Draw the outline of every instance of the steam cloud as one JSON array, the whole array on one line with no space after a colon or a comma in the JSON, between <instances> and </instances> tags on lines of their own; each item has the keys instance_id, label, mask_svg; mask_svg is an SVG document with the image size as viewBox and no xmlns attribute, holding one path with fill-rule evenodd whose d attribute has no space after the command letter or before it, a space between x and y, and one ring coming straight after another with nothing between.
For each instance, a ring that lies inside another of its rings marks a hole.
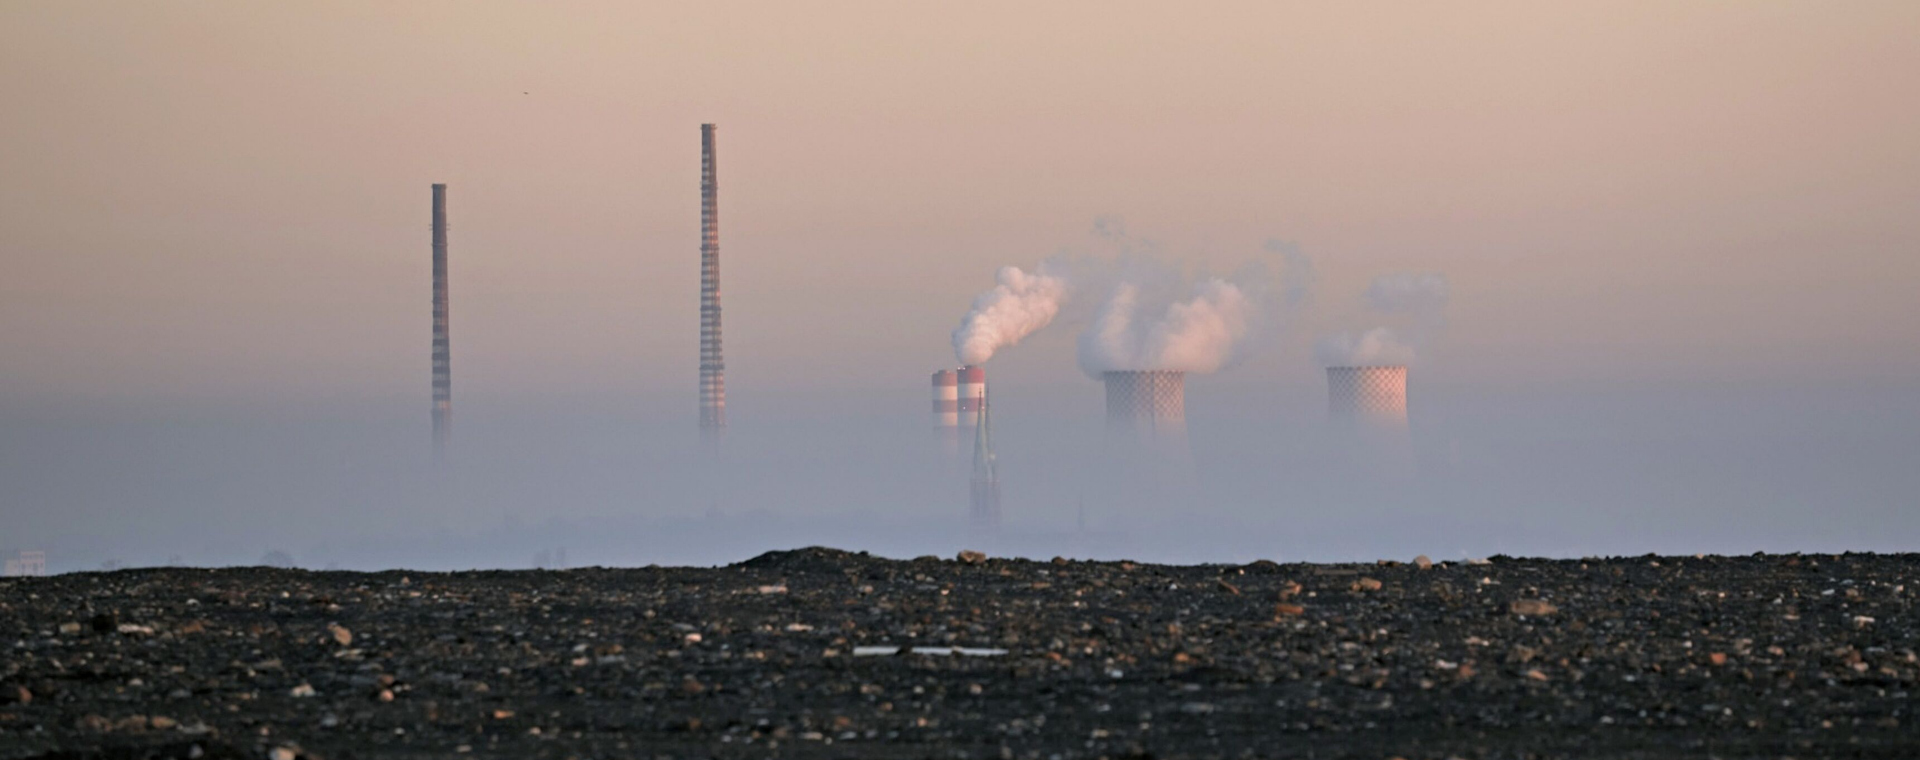
<instances>
[{"instance_id":1,"label":"steam cloud","mask_svg":"<svg viewBox=\"0 0 1920 760\"><path fill-rule=\"evenodd\" d=\"M1097 379L1107 371L1167 370L1210 374L1237 360L1268 323L1267 316L1306 302L1315 281L1311 260L1292 243L1268 240L1266 250L1280 255L1285 270L1277 278L1263 261L1250 262L1229 276L1188 277L1179 266L1163 260L1152 241L1132 238L1118 216L1096 218L1093 231L1111 255L1055 255L1030 272L1009 265L998 270L996 286L977 297L951 338L956 355L963 364L979 364L1053 322L1066 309L1071 321L1089 320L1077 343L1080 368Z\"/></svg>"},{"instance_id":2,"label":"steam cloud","mask_svg":"<svg viewBox=\"0 0 1920 760\"><path fill-rule=\"evenodd\" d=\"M1449 282L1443 273L1402 273L1385 274L1374 278L1362 296L1370 309L1380 313L1409 315L1413 329L1410 336L1386 327L1377 327L1358 333L1339 333L1322 338L1316 347L1316 357L1323 366L1362 366L1405 365L1413 363L1417 355L1416 345L1430 347L1444 325L1444 311L1449 299Z\"/></svg>"},{"instance_id":3,"label":"steam cloud","mask_svg":"<svg viewBox=\"0 0 1920 760\"><path fill-rule=\"evenodd\" d=\"M1047 325L1056 317L1069 289L1066 278L1049 273L1044 263L1037 271L1028 273L1014 266L1002 267L997 274L998 285L976 297L969 312L952 334L952 342L957 357L963 365L983 364L1002 348L1015 345L1022 339Z\"/></svg>"},{"instance_id":4,"label":"steam cloud","mask_svg":"<svg viewBox=\"0 0 1920 760\"><path fill-rule=\"evenodd\" d=\"M1147 370L1173 370L1197 373L1215 372L1233 358L1248 334L1258 312L1257 303L1241 287L1215 276L1197 283L1190 299L1167 304L1163 310L1143 309L1139 284L1124 281L1116 285L1079 342L1079 362L1084 372L1096 378L1106 371Z\"/></svg>"},{"instance_id":5,"label":"steam cloud","mask_svg":"<svg viewBox=\"0 0 1920 760\"><path fill-rule=\"evenodd\" d=\"M1415 350L1390 328L1379 327L1371 329L1357 335L1350 333L1341 333L1323 338L1316 349L1317 358L1325 366L1361 366L1406 365L1414 360Z\"/></svg>"}]
</instances>

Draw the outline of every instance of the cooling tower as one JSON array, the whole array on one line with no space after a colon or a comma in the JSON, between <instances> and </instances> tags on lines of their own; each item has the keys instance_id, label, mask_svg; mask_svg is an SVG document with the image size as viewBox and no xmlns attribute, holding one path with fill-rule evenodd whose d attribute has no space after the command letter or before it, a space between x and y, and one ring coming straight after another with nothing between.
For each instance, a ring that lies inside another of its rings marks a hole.
<instances>
[{"instance_id":1,"label":"cooling tower","mask_svg":"<svg viewBox=\"0 0 1920 760\"><path fill-rule=\"evenodd\" d=\"M1184 429L1184 372L1167 370L1147 371L1108 371L1103 374L1106 392L1106 405L1109 427L1149 431L1175 431Z\"/></svg>"},{"instance_id":2,"label":"cooling tower","mask_svg":"<svg viewBox=\"0 0 1920 760\"><path fill-rule=\"evenodd\" d=\"M960 424L969 427L976 425L985 390L985 378L983 369L976 366L961 367L957 372L957 410Z\"/></svg>"},{"instance_id":3,"label":"cooling tower","mask_svg":"<svg viewBox=\"0 0 1920 760\"><path fill-rule=\"evenodd\" d=\"M1404 428L1407 423L1407 371L1405 366L1327 367L1330 416L1336 420L1364 424L1371 427Z\"/></svg>"},{"instance_id":4,"label":"cooling tower","mask_svg":"<svg viewBox=\"0 0 1920 760\"><path fill-rule=\"evenodd\" d=\"M949 369L935 372L932 376L932 410L935 428L951 428L959 425L958 402L958 372Z\"/></svg>"}]
</instances>

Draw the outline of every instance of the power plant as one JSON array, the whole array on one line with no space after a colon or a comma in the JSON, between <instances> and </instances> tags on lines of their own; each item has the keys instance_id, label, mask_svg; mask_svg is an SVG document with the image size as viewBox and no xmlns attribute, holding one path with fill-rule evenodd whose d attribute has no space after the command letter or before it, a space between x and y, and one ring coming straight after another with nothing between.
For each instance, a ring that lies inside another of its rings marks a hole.
<instances>
[{"instance_id":1,"label":"power plant","mask_svg":"<svg viewBox=\"0 0 1920 760\"><path fill-rule=\"evenodd\" d=\"M1105 387L1107 416L1109 429L1147 434L1183 434L1185 425L1184 402L1184 384L1185 372L1172 370L1146 370L1142 371L1107 371L1102 374Z\"/></svg>"},{"instance_id":2,"label":"power plant","mask_svg":"<svg viewBox=\"0 0 1920 760\"><path fill-rule=\"evenodd\" d=\"M432 339L430 359L431 367L432 419L434 450L436 457L443 457L449 445L451 432L451 400L448 261L448 230L446 208L446 185L442 183L432 184Z\"/></svg>"},{"instance_id":3,"label":"power plant","mask_svg":"<svg viewBox=\"0 0 1920 760\"><path fill-rule=\"evenodd\" d=\"M1219 369L1246 332L1250 300L1233 284L1215 277L1197 285L1192 299L1170 304L1161 318L1156 309L1138 306L1139 287L1130 281L1114 288L1101 312L1101 324L1082 337L1081 368L1103 381L1108 431L1131 434L1138 442L1153 442L1148 448L1128 447L1119 435L1112 451L1146 451L1148 462L1168 462L1167 452L1185 450L1185 377L1190 372L1208 373ZM1008 266L999 273L997 287L979 297L953 337L956 354L966 365L934 372L931 377L933 427L946 441L944 461L956 467L965 433L973 436L970 513L975 525L994 526L1000 522L1000 487L991 438L985 373L979 362L1048 324L1072 291L1064 273L1043 269L1029 274ZM701 152L699 416L702 436L715 441L727 425L720 263L716 124L701 124ZM1407 367L1396 363L1367 364L1372 357L1349 353L1327 369L1330 416L1356 430L1405 432L1407 426ZM436 458L444 457L450 447L452 422L447 184L431 184L432 302L431 384L433 441Z\"/></svg>"},{"instance_id":4,"label":"power plant","mask_svg":"<svg viewBox=\"0 0 1920 760\"><path fill-rule=\"evenodd\" d=\"M1329 397L1329 414L1335 421L1373 429L1402 430L1407 427L1407 367L1400 365L1339 366L1326 368Z\"/></svg>"},{"instance_id":5,"label":"power plant","mask_svg":"<svg viewBox=\"0 0 1920 760\"><path fill-rule=\"evenodd\" d=\"M701 239L700 343L700 427L704 434L716 435L726 427L724 365L722 349L722 324L719 257L715 124L702 124Z\"/></svg>"},{"instance_id":6,"label":"power plant","mask_svg":"<svg viewBox=\"0 0 1920 760\"><path fill-rule=\"evenodd\" d=\"M948 455L957 455L962 437L962 429L976 427L984 404L985 390L985 370L977 366L966 366L961 368L939 370L932 374L932 404L933 424Z\"/></svg>"}]
</instances>

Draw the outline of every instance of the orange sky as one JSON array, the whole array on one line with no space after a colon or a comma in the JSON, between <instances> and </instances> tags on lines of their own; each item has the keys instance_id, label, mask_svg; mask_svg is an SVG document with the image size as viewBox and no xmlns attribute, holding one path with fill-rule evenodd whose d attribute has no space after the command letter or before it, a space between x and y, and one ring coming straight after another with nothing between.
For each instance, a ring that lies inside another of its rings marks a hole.
<instances>
[{"instance_id":1,"label":"orange sky","mask_svg":"<svg viewBox=\"0 0 1920 760\"><path fill-rule=\"evenodd\" d=\"M1223 270L1263 258L1266 239L1295 241L1322 274L1312 305L1235 374L1243 382L1312 382L1307 343L1325 330L1366 326L1357 297L1372 275L1407 270L1446 272L1454 297L1433 371L1458 382L1766 378L1799 383L1832 375L1920 381L1920 76L1920 5L1911 2L1279 3L389 3L0 3L0 365L9 399L426 396L428 328L428 184L450 183L456 392L486 394L695 389L698 123L719 122L729 390L812 384L916 385L950 357L946 336L997 266L1093 245L1092 219L1110 214L1187 265ZM1000 372L1034 382L1077 382L1069 329L1058 327L996 360Z\"/></svg>"}]
</instances>

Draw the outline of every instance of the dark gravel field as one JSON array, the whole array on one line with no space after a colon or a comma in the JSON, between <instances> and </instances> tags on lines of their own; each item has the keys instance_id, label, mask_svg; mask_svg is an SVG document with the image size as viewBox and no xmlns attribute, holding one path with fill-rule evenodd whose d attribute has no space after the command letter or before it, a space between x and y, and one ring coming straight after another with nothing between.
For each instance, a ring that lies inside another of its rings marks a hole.
<instances>
[{"instance_id":1,"label":"dark gravel field","mask_svg":"<svg viewBox=\"0 0 1920 760\"><path fill-rule=\"evenodd\" d=\"M157 569L0 580L0 757L798 757L1057 758L1136 757L1501 758L1920 758L1918 555L1777 555L1375 564L1183 566L962 557L897 561L816 548L765 555L730 567L444 573Z\"/></svg>"}]
</instances>

